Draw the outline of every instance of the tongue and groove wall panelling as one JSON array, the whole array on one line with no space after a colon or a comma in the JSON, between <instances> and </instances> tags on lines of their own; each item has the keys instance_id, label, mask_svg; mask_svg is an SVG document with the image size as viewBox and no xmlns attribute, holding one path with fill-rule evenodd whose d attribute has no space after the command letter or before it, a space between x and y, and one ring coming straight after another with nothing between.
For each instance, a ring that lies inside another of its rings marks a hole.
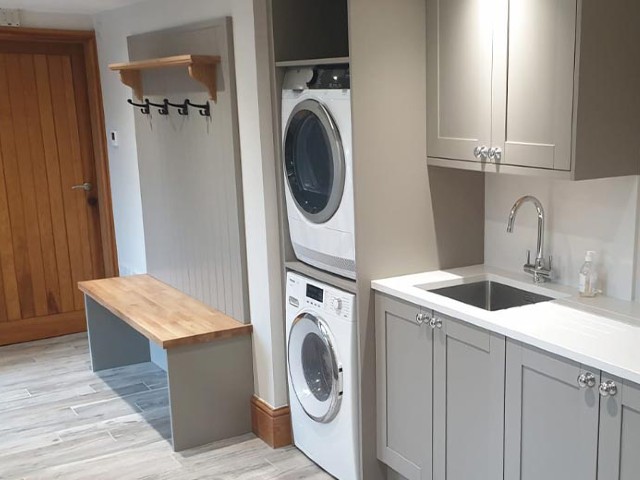
<instances>
[{"instance_id":1,"label":"tongue and groove wall panelling","mask_svg":"<svg viewBox=\"0 0 640 480\"><path fill-rule=\"evenodd\" d=\"M131 61L185 54L219 55L217 103L212 102L203 87L189 78L185 69L164 69L143 72L144 93L151 102L160 103L166 98L175 103L181 103L187 98L198 105L210 100L211 118L200 116L197 109L191 108L188 116L181 116L174 107L168 115L160 115L157 108L151 108L151 115L143 115L138 109L135 114L136 135L139 163L148 273L242 322L249 322L243 212L237 120L237 113L230 18L128 37L129 56Z\"/></svg>"}]
</instances>

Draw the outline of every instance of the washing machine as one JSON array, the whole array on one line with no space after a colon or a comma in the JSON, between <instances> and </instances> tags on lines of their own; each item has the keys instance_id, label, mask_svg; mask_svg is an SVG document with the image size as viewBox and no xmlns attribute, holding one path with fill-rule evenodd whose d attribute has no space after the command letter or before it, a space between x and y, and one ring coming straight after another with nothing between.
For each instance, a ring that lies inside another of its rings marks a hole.
<instances>
[{"instance_id":1,"label":"washing machine","mask_svg":"<svg viewBox=\"0 0 640 480\"><path fill-rule=\"evenodd\" d=\"M359 463L359 419L358 412L355 296L290 271L287 275L287 303L286 326L288 379L291 415L295 445L312 460L329 473L340 480L357 480L361 478Z\"/></svg>"},{"instance_id":2,"label":"washing machine","mask_svg":"<svg viewBox=\"0 0 640 480\"><path fill-rule=\"evenodd\" d=\"M283 164L287 214L292 244L296 257L303 262L348 278L355 278L355 251L351 119L350 81L348 65L292 69L287 71L284 79L282 99L283 143Z\"/></svg>"}]
</instances>

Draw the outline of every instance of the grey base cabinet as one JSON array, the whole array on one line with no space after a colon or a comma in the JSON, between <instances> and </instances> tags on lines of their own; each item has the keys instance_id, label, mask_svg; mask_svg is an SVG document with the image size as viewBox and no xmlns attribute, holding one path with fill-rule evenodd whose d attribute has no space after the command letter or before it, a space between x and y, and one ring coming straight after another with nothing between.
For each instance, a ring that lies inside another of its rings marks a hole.
<instances>
[{"instance_id":1,"label":"grey base cabinet","mask_svg":"<svg viewBox=\"0 0 640 480\"><path fill-rule=\"evenodd\" d=\"M600 382L600 373L574 362L515 342L507 341L507 355L505 429L505 480L597 480L599 398L597 386ZM591 373L593 377L592 386L581 388L577 380L582 373Z\"/></svg>"},{"instance_id":2,"label":"grey base cabinet","mask_svg":"<svg viewBox=\"0 0 640 480\"><path fill-rule=\"evenodd\" d=\"M419 307L381 295L375 295L376 321L377 415L377 455L380 460L408 480L430 480L432 476L432 397L433 331L417 319L422 312Z\"/></svg>"},{"instance_id":3,"label":"grey base cabinet","mask_svg":"<svg viewBox=\"0 0 640 480\"><path fill-rule=\"evenodd\" d=\"M603 374L602 381L609 385L615 385L616 391L614 395L609 394L605 397L601 397L600 406L600 421L598 471L598 480L637 480L640 476L640 386L627 381Z\"/></svg>"},{"instance_id":4,"label":"grey base cabinet","mask_svg":"<svg viewBox=\"0 0 640 480\"><path fill-rule=\"evenodd\" d=\"M434 480L477 480L498 479L502 477L503 466L505 344L504 337L452 319L436 314L436 327L434 331L434 405L433 409L434 425Z\"/></svg>"},{"instance_id":5,"label":"grey base cabinet","mask_svg":"<svg viewBox=\"0 0 640 480\"><path fill-rule=\"evenodd\" d=\"M376 300L378 444L378 458L403 477L410 480L483 480L500 478L502 474L504 409L505 338L401 301L377 293Z\"/></svg>"},{"instance_id":6,"label":"grey base cabinet","mask_svg":"<svg viewBox=\"0 0 640 480\"><path fill-rule=\"evenodd\" d=\"M464 322L376 293L377 433L378 458L390 468L388 479L394 480L640 480L640 386L598 370L484 330Z\"/></svg>"}]
</instances>

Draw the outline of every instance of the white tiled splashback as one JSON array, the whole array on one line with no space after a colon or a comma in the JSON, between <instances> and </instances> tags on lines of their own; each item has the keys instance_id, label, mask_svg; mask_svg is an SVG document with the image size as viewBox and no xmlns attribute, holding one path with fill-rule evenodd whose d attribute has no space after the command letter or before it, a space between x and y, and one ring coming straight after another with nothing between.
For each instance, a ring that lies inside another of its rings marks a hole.
<instances>
[{"instance_id":1,"label":"white tiled splashback","mask_svg":"<svg viewBox=\"0 0 640 480\"><path fill-rule=\"evenodd\" d=\"M558 283L577 286L579 268L583 262L585 250L596 250L598 254L598 267L602 278L601 287L607 295L626 300L635 299L640 302L640 236L640 176L624 177L576 182L564 181L533 177L487 174L485 200L485 264L511 270L520 270L529 248L535 257L537 219L532 205L524 205L518 214L513 235L506 232L508 213L515 200L523 195L530 194L536 196L543 203L546 213L545 254L553 256L553 266Z\"/></svg>"}]
</instances>

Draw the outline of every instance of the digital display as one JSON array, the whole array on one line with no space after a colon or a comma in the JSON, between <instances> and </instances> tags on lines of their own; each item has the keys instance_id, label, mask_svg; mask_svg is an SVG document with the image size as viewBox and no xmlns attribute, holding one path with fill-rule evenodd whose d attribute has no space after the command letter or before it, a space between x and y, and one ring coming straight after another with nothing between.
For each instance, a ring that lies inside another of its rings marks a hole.
<instances>
[{"instance_id":1,"label":"digital display","mask_svg":"<svg viewBox=\"0 0 640 480\"><path fill-rule=\"evenodd\" d=\"M306 296L318 302L323 303L323 290L313 285L307 284L306 292Z\"/></svg>"}]
</instances>

